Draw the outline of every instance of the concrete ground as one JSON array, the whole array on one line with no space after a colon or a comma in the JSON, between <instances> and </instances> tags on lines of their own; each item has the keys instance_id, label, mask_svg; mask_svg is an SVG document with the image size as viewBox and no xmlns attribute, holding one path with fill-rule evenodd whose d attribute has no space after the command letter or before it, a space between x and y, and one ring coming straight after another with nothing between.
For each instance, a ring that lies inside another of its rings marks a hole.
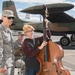
<instances>
[{"instance_id":1,"label":"concrete ground","mask_svg":"<svg viewBox=\"0 0 75 75\"><path fill-rule=\"evenodd\" d=\"M64 56L62 60L63 62L64 67L69 70L69 71L71 75L75 75L75 50L70 50L72 49L68 50L69 49L65 50L64 51Z\"/></svg>"}]
</instances>

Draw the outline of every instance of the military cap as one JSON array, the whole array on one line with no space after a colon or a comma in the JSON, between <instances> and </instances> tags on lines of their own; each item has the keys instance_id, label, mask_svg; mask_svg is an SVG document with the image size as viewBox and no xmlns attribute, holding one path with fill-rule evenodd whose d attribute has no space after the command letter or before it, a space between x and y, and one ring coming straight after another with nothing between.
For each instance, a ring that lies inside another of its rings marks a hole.
<instances>
[{"instance_id":1,"label":"military cap","mask_svg":"<svg viewBox=\"0 0 75 75\"><path fill-rule=\"evenodd\" d=\"M15 17L13 13L13 11L9 10L3 10L2 12L2 16L11 17Z\"/></svg>"},{"instance_id":2,"label":"military cap","mask_svg":"<svg viewBox=\"0 0 75 75\"><path fill-rule=\"evenodd\" d=\"M24 33L22 32L18 32L18 35L22 35L23 37Z\"/></svg>"}]
</instances>

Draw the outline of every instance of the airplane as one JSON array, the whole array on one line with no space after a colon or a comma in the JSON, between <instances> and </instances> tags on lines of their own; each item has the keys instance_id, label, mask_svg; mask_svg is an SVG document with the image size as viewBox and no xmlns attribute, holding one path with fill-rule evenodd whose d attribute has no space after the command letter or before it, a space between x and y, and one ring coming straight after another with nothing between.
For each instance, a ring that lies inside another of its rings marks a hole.
<instances>
[{"instance_id":1,"label":"airplane","mask_svg":"<svg viewBox=\"0 0 75 75\"><path fill-rule=\"evenodd\" d=\"M75 18L72 17L64 12L65 11L69 10L74 7L74 5L66 3L56 3L54 4L50 4L46 5L48 9L49 17L47 18L51 23L50 28L52 35L62 35L61 39L60 40L60 44L63 46L67 46L71 43L75 41ZM43 14L42 10L43 12L43 5L36 5L38 6L34 6L21 10L21 12L23 12L31 14L41 14L43 16L42 12ZM38 27L37 31L38 30L40 30L41 32L42 28L43 27ZM70 38L66 35L68 34L71 34Z\"/></svg>"},{"instance_id":2,"label":"airplane","mask_svg":"<svg viewBox=\"0 0 75 75\"><path fill-rule=\"evenodd\" d=\"M67 32L68 34L70 30L70 26L72 26L71 28L73 29L72 33L73 35L74 33L73 32L75 32L73 28L75 27L72 27L75 25L73 24L75 20L75 19L71 17L62 11L64 11L68 10L74 7L74 5L70 4L66 3L68 4L60 3L55 3L57 4L54 4L50 5L52 4L46 5L48 7L50 14L49 14L51 18L48 19L52 22L50 26L51 32L53 36L53 34L56 35L62 35L63 34L64 35L60 40L61 45L69 45L70 41L71 40L66 36ZM3 4L2 8L3 6L2 10L9 9L7 10L12 10L13 11L16 18L15 18L13 23L11 27L9 27L13 30L22 30L23 25L28 24L28 23L32 25L33 25L33 26L35 29L35 31L40 32L44 31L43 30L43 23L35 23L27 21L24 21L19 18L17 14L14 2L10 0L11 1L4 1ZM39 14L41 13L37 11L42 11L41 12L43 11L38 9L37 10L36 9L37 13L35 11L34 13ZM31 6L32 10L30 10L33 14L32 9L34 12L35 9L34 10ZM75 39L70 39L72 40L73 40Z\"/></svg>"}]
</instances>

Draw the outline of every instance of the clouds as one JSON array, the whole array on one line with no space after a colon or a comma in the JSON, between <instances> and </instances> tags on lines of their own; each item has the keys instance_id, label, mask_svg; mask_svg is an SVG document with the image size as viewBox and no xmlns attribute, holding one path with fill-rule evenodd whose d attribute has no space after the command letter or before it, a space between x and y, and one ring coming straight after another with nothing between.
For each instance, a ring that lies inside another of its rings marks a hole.
<instances>
[{"instance_id":1,"label":"clouds","mask_svg":"<svg viewBox=\"0 0 75 75\"><path fill-rule=\"evenodd\" d=\"M69 3L71 3L75 5L75 4L74 0L70 1L72 0L14 0L14 2L25 3L34 4L35 3L39 4L38 3L42 4L46 4L57 3L66 3L64 2Z\"/></svg>"},{"instance_id":2,"label":"clouds","mask_svg":"<svg viewBox=\"0 0 75 75\"><path fill-rule=\"evenodd\" d=\"M65 0L15 0L15 2L22 2L20 3L24 2L22 3L26 2L31 3L29 2L34 3L55 3L60 2L58 3L65 2Z\"/></svg>"}]
</instances>

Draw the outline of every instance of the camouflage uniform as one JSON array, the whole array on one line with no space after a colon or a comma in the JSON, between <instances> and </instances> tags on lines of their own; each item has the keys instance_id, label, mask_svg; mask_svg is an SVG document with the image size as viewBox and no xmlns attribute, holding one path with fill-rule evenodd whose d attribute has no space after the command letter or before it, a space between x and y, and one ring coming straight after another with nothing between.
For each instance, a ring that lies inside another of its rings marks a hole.
<instances>
[{"instance_id":1,"label":"camouflage uniform","mask_svg":"<svg viewBox=\"0 0 75 75\"><path fill-rule=\"evenodd\" d=\"M25 75L25 65L24 58L25 56L22 50L22 44L23 40L20 40L19 36L24 36L22 35L24 34L20 34L19 33L18 38L15 42L14 45L14 49L15 61L15 67L19 68L21 70L18 70L18 73L21 75ZM23 38L24 37L22 37L22 38Z\"/></svg>"},{"instance_id":2,"label":"camouflage uniform","mask_svg":"<svg viewBox=\"0 0 75 75\"><path fill-rule=\"evenodd\" d=\"M18 39L15 41L14 46L14 50L15 60L21 59L22 58L24 54L23 55L22 46L21 48L22 44L24 35L22 32L18 32Z\"/></svg>"},{"instance_id":3,"label":"camouflage uniform","mask_svg":"<svg viewBox=\"0 0 75 75\"><path fill-rule=\"evenodd\" d=\"M8 72L7 72L8 74L7 75L13 75L13 73L12 72L15 71L13 70L11 71L11 69L13 69L13 61L14 61L14 55L13 55L14 46L13 46L14 44L13 44L13 37L12 36L11 30L9 28L6 28L3 24L0 24L0 69L1 67L6 67L8 69ZM10 71L10 74L9 74ZM11 74L12 73L12 74Z\"/></svg>"},{"instance_id":4,"label":"camouflage uniform","mask_svg":"<svg viewBox=\"0 0 75 75\"><path fill-rule=\"evenodd\" d=\"M18 59L22 59L22 61L24 57L24 53L23 53L21 45L22 45L21 41L18 40L20 39L17 39L14 44L14 51L15 59L15 63ZM16 65L18 64L14 65L17 67Z\"/></svg>"},{"instance_id":5,"label":"camouflage uniform","mask_svg":"<svg viewBox=\"0 0 75 75\"><path fill-rule=\"evenodd\" d=\"M14 44L14 50L15 60L19 59L21 57L20 52L21 54L21 42L17 39Z\"/></svg>"}]
</instances>

